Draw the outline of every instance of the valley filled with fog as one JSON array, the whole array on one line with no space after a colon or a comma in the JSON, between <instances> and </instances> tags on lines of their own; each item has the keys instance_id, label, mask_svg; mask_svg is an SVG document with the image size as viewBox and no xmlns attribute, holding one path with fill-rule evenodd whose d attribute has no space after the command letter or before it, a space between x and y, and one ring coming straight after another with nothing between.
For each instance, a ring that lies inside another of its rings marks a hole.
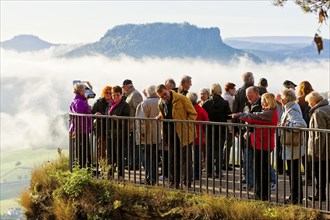
<instances>
[{"instance_id":1,"label":"valley filled with fog","mask_svg":"<svg viewBox=\"0 0 330 220\"><path fill-rule=\"evenodd\" d=\"M98 56L88 56L77 58L63 58L53 55L59 52L53 48L41 51L22 53L1 49L1 151L25 148L45 148L56 147L67 148L68 142L67 126L68 122L66 114L73 96L72 87L72 80L79 80L90 81L98 98L104 85L122 85L123 80L131 79L135 87L140 91L152 84L157 85L164 82L167 78L173 78L178 84L182 75L190 75L192 79L192 86L190 91L196 92L205 87L209 88L212 83L218 83L223 87L226 82L234 82L237 89L242 85L241 74L249 70L254 73L256 84L261 77L267 78L269 84L268 91L276 94L280 92L284 80L288 79L297 84L302 81L306 80L310 82L316 91L321 92L329 91L330 80L329 75L329 60L303 62L287 60L283 62L267 62L256 64L246 58L239 58L239 60L222 64L217 62L198 59L164 59L156 58L134 59L129 57L109 58ZM93 105L95 100L91 99L88 104Z\"/></svg>"}]
</instances>

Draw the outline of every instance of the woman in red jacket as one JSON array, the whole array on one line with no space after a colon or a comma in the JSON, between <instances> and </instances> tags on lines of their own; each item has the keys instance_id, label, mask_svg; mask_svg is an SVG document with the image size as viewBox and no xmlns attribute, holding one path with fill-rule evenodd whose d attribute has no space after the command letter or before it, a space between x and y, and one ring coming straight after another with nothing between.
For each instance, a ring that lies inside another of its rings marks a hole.
<instances>
[{"instance_id":1,"label":"woman in red jacket","mask_svg":"<svg viewBox=\"0 0 330 220\"><path fill-rule=\"evenodd\" d=\"M269 161L268 157L270 152L273 151L275 144L275 128L255 128L249 135L251 143L255 150L255 179L256 195L256 199L268 200L269 196L268 194L269 188L268 178L269 168ZM261 103L263 108L263 112L249 113L240 113L232 114L232 118L237 118L250 124L263 125L277 126L278 118L278 113L276 109L276 102L274 94L268 93L264 93L261 98Z\"/></svg>"},{"instance_id":2,"label":"woman in red jacket","mask_svg":"<svg viewBox=\"0 0 330 220\"><path fill-rule=\"evenodd\" d=\"M201 168L202 162L200 156L200 149L201 149L203 153L203 148L205 148L205 124L202 124L196 123L196 131L194 143L195 148L193 149L194 153L194 162L193 166L194 174L194 180L199 180L201 175ZM209 121L208 113L199 105L197 101L198 97L196 93L190 92L186 95L186 96L190 99L197 113L197 116L196 121Z\"/></svg>"}]
</instances>

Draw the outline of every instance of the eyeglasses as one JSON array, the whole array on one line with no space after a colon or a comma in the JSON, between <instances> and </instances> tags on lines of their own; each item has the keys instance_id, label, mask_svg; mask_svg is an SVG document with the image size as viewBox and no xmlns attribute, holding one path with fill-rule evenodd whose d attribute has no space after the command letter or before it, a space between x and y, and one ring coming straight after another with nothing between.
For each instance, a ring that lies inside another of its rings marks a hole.
<instances>
[{"instance_id":1,"label":"eyeglasses","mask_svg":"<svg viewBox=\"0 0 330 220\"><path fill-rule=\"evenodd\" d=\"M107 92L104 94L111 95L111 92Z\"/></svg>"}]
</instances>

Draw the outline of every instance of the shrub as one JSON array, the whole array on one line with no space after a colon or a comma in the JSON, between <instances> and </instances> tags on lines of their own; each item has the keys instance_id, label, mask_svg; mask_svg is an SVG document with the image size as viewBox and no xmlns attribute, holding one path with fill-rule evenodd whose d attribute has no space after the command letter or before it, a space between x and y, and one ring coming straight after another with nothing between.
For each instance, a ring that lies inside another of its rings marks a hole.
<instances>
[{"instance_id":1,"label":"shrub","mask_svg":"<svg viewBox=\"0 0 330 220\"><path fill-rule=\"evenodd\" d=\"M47 163L35 168L32 175L30 188L25 190L21 193L20 204L26 209L25 213L28 219L145 219L158 219L162 218L169 219L317 219L321 217L319 211L296 206L284 206L260 202L250 201L243 201L235 198L202 194L194 194L161 188L148 188L144 186L137 186L104 180L93 179L90 169L83 169L75 168L73 173L68 171L68 160L62 156L56 161Z\"/></svg>"}]
</instances>

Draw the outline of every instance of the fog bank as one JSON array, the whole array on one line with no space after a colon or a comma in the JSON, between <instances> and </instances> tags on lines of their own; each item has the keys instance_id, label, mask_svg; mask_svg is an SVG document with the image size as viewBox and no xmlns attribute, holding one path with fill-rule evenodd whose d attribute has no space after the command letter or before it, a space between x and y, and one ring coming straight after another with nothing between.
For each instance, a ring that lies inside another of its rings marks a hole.
<instances>
[{"instance_id":1,"label":"fog bank","mask_svg":"<svg viewBox=\"0 0 330 220\"><path fill-rule=\"evenodd\" d=\"M268 78L269 92L278 93L282 87L283 80L290 79L297 84L302 81L306 80L310 82L316 91L323 92L329 91L330 80L329 65L329 60L317 62L306 62L288 61L281 63L268 63L256 64L244 58L238 61L225 64L196 59L165 59L149 58L141 60L137 60L127 57L112 59L99 56L70 59L53 57L54 49L31 53L19 53L1 49L1 150L35 147L67 147L68 139L66 126L68 122L59 116L68 112L70 102L73 98L72 87L72 81L77 79L90 81L98 98L104 85L122 85L123 79L131 79L135 87L141 91L149 85L163 83L168 78L173 78L178 84L182 75L190 75L192 79L191 91L198 92L200 88L205 87L209 88L212 83L216 82L223 86L227 82L234 82L238 88L242 85L241 74L247 71L253 72L257 83L260 77ZM93 105L94 100L90 100L88 104Z\"/></svg>"}]
</instances>

